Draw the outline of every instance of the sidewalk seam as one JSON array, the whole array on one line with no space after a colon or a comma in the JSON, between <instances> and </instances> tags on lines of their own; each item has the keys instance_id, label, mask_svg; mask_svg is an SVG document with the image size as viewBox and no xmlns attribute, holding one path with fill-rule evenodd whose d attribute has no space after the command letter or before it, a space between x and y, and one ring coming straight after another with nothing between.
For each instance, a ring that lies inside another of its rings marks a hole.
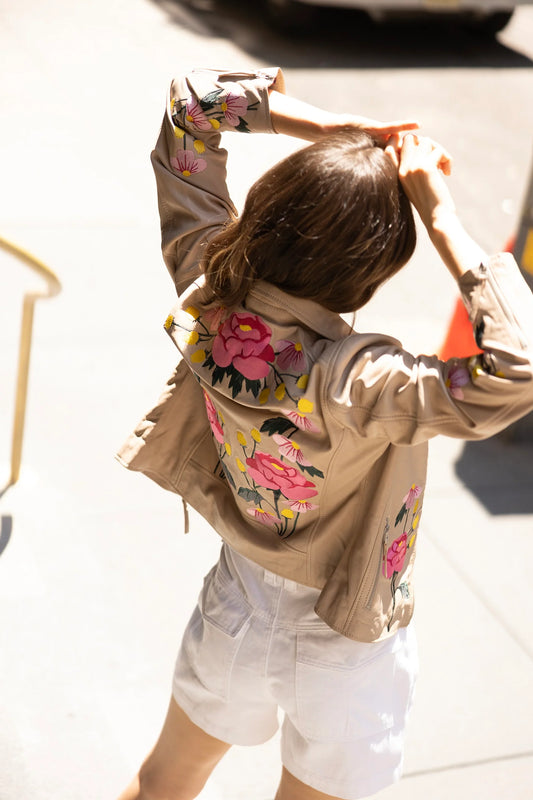
<instances>
[{"instance_id":1,"label":"sidewalk seam","mask_svg":"<svg viewBox=\"0 0 533 800\"><path fill-rule=\"evenodd\" d=\"M440 767L429 768L410 772L404 772L403 779L413 778L463 769L485 766L490 764L523 759L533 758L533 751L527 751L522 753L517 753L504 755L458 763Z\"/></svg>"}]
</instances>

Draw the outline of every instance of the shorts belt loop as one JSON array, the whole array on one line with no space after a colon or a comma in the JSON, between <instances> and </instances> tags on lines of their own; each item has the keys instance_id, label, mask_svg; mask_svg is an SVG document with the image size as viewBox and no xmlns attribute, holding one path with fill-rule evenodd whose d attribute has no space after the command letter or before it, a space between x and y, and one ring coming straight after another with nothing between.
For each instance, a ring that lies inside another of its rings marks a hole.
<instances>
[{"instance_id":1,"label":"shorts belt loop","mask_svg":"<svg viewBox=\"0 0 533 800\"><path fill-rule=\"evenodd\" d=\"M271 586L279 586L281 582L280 576L267 570L264 570L264 582Z\"/></svg>"}]
</instances>

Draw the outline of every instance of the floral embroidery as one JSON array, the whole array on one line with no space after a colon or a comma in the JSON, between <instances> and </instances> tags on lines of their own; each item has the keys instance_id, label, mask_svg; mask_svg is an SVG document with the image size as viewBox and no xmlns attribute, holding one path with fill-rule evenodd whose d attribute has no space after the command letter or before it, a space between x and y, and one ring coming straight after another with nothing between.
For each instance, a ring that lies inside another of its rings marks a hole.
<instances>
[{"instance_id":1,"label":"floral embroidery","mask_svg":"<svg viewBox=\"0 0 533 800\"><path fill-rule=\"evenodd\" d=\"M204 158L196 158L192 152L187 150L178 151L177 156L170 159L170 163L176 171L181 173L184 177L188 177L192 174L198 173L206 169L207 163Z\"/></svg>"},{"instance_id":2,"label":"floral embroidery","mask_svg":"<svg viewBox=\"0 0 533 800\"><path fill-rule=\"evenodd\" d=\"M246 508L247 513L254 517L258 521L265 525L275 525L278 523L282 524L282 520L270 512L266 511L259 507L255 508Z\"/></svg>"},{"instance_id":3,"label":"floral embroidery","mask_svg":"<svg viewBox=\"0 0 533 800\"><path fill-rule=\"evenodd\" d=\"M408 550L413 547L416 537L416 532L421 514L420 499L423 487L413 484L403 499L401 507L395 519L395 529L401 525L401 533L388 545L388 539L389 525L387 521L384 537L383 557L382 569L384 577L391 581L392 609L386 630L390 630L396 609L396 594L398 589L405 598L409 598L409 587L407 582L397 583L398 577L403 570Z\"/></svg>"},{"instance_id":4,"label":"floral embroidery","mask_svg":"<svg viewBox=\"0 0 533 800\"><path fill-rule=\"evenodd\" d=\"M310 462L305 459L299 445L295 442L279 434L274 434L272 438L278 445L280 454L285 457L290 461L305 466L312 466Z\"/></svg>"},{"instance_id":5,"label":"floral embroidery","mask_svg":"<svg viewBox=\"0 0 533 800\"><path fill-rule=\"evenodd\" d=\"M306 415L300 411L295 411L282 409L282 413L286 415L296 428L312 432L319 432L319 430L316 426Z\"/></svg>"},{"instance_id":6,"label":"floral embroidery","mask_svg":"<svg viewBox=\"0 0 533 800\"><path fill-rule=\"evenodd\" d=\"M249 104L246 97L228 89L218 88L198 99L192 96L182 99L173 98L170 105L172 122L178 151L170 160L171 165L174 170L187 178L206 169L208 165L206 160L196 156L205 152L206 148L202 139L194 136L194 132L206 132L220 129L223 123L240 132L249 132L245 117L248 111L256 109L259 101Z\"/></svg>"},{"instance_id":7,"label":"floral embroidery","mask_svg":"<svg viewBox=\"0 0 533 800\"><path fill-rule=\"evenodd\" d=\"M214 437L220 444L224 444L224 433L218 417L217 411L208 394L204 390L204 397L208 418Z\"/></svg>"},{"instance_id":8,"label":"floral embroidery","mask_svg":"<svg viewBox=\"0 0 533 800\"><path fill-rule=\"evenodd\" d=\"M299 513L305 513L310 510L314 510L319 507L306 501L297 500L289 504L290 509Z\"/></svg>"},{"instance_id":9,"label":"floral embroidery","mask_svg":"<svg viewBox=\"0 0 533 800\"><path fill-rule=\"evenodd\" d=\"M233 127L237 127L241 124L241 120L248 111L248 105L246 97L241 96L231 92L226 95L225 101L221 102L221 109L228 124Z\"/></svg>"},{"instance_id":10,"label":"floral embroidery","mask_svg":"<svg viewBox=\"0 0 533 800\"><path fill-rule=\"evenodd\" d=\"M503 378L506 376L497 368L494 355L488 351L484 351L483 353L472 356L459 362L454 363L450 368L445 380L445 384L453 398L460 400L464 400L464 394L462 388L471 382L475 383L480 376L487 375Z\"/></svg>"},{"instance_id":11,"label":"floral embroidery","mask_svg":"<svg viewBox=\"0 0 533 800\"><path fill-rule=\"evenodd\" d=\"M187 122L191 123L194 128L205 131L207 130L211 130L211 125L208 119L204 113L201 106L195 98L191 96L186 103L185 118Z\"/></svg>"},{"instance_id":12,"label":"floral embroidery","mask_svg":"<svg viewBox=\"0 0 533 800\"><path fill-rule=\"evenodd\" d=\"M211 308L204 312L191 305L185 309L185 319L169 315L164 327L170 335L176 333L191 363L199 366L204 380L210 381L213 387L223 383L231 396L247 395L246 404L259 407L269 401L280 404L279 413L264 419L259 427L231 432L209 394L203 390L208 419L218 449L220 469L239 498L247 504L246 511L253 519L276 530L280 537L286 538L296 531L300 515L319 510L317 480L324 480L324 473L307 459L297 439L300 432L319 433L321 429L314 418L314 404L304 395L308 382L308 360L300 343L284 340L272 344L272 331L260 316L247 312L228 312L222 308ZM276 454L269 453L265 443L271 440L276 449Z\"/></svg>"},{"instance_id":13,"label":"floral embroidery","mask_svg":"<svg viewBox=\"0 0 533 800\"><path fill-rule=\"evenodd\" d=\"M274 361L274 350L270 344L271 332L270 328L257 316L244 313L233 313L228 320L221 325L213 342L212 351L213 361L220 367L232 366L247 379L252 380L266 377L270 370L269 362Z\"/></svg>"},{"instance_id":14,"label":"floral embroidery","mask_svg":"<svg viewBox=\"0 0 533 800\"><path fill-rule=\"evenodd\" d=\"M301 343L286 340L282 340L276 343L276 348L278 352L278 364L281 369L287 369L294 368L301 372L306 371L306 360Z\"/></svg>"},{"instance_id":15,"label":"floral embroidery","mask_svg":"<svg viewBox=\"0 0 533 800\"><path fill-rule=\"evenodd\" d=\"M398 573L403 569L404 560L407 553L407 534L404 533L394 541L388 549L386 556L386 562L384 566L387 578L392 578L395 572Z\"/></svg>"},{"instance_id":16,"label":"floral embroidery","mask_svg":"<svg viewBox=\"0 0 533 800\"><path fill-rule=\"evenodd\" d=\"M456 364L450 368L445 383L452 397L459 400L464 400L464 394L461 388L470 382L470 373L464 366Z\"/></svg>"},{"instance_id":17,"label":"floral embroidery","mask_svg":"<svg viewBox=\"0 0 533 800\"><path fill-rule=\"evenodd\" d=\"M281 461L264 452L257 452L254 458L247 458L248 473L259 486L278 492L290 500L305 500L313 496L317 495L316 484L305 479L301 472L294 467L286 465Z\"/></svg>"}]
</instances>

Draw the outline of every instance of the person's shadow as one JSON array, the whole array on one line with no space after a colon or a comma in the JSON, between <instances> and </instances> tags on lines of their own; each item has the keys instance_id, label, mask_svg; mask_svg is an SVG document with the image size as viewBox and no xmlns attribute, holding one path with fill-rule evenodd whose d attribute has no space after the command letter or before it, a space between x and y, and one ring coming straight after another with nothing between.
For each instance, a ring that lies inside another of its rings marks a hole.
<instances>
[{"instance_id":1,"label":"person's shadow","mask_svg":"<svg viewBox=\"0 0 533 800\"><path fill-rule=\"evenodd\" d=\"M533 514L533 415L530 415L503 432L487 440L476 442L467 442L455 466L456 475L463 483L480 501L492 515Z\"/></svg>"}]
</instances>

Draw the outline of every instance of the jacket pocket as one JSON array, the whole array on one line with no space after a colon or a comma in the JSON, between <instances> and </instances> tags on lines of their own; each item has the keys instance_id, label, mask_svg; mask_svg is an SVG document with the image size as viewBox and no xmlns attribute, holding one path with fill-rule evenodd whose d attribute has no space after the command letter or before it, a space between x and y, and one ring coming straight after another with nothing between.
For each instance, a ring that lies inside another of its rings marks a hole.
<instances>
[{"instance_id":1,"label":"jacket pocket","mask_svg":"<svg viewBox=\"0 0 533 800\"><path fill-rule=\"evenodd\" d=\"M412 676L405 674L410 670L398 669L397 653L403 648L403 634L378 642L367 643L353 641L329 629L307 631L297 638L296 685L297 725L304 738L333 742L352 741L377 734L394 726L397 708L406 708L412 691Z\"/></svg>"},{"instance_id":2,"label":"jacket pocket","mask_svg":"<svg viewBox=\"0 0 533 800\"><path fill-rule=\"evenodd\" d=\"M226 702L229 698L233 663L249 626L249 622L252 612L246 600L221 576L217 564L206 577L198 603L185 632L178 662L178 670L184 666L195 673L196 677L207 690Z\"/></svg>"}]
</instances>

